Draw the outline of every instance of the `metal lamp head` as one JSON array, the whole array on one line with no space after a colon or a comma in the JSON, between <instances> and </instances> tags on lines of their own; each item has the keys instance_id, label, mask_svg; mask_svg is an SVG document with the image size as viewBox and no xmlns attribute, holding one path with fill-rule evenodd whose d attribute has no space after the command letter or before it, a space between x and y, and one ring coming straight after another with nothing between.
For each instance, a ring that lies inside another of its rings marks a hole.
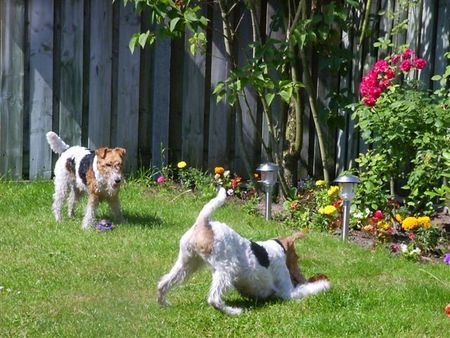
<instances>
[{"instance_id":1,"label":"metal lamp head","mask_svg":"<svg viewBox=\"0 0 450 338\"><path fill-rule=\"evenodd\" d=\"M334 182L339 184L341 188L340 195L343 200L347 200L349 201L353 199L355 192L355 188L356 186L360 181L358 177L353 175L347 174L349 175L342 175L338 177L334 180Z\"/></svg>"},{"instance_id":2,"label":"metal lamp head","mask_svg":"<svg viewBox=\"0 0 450 338\"><path fill-rule=\"evenodd\" d=\"M277 180L278 167L275 163L267 162L269 163L265 163L258 166L257 171L259 171L261 176L261 180L259 182L263 184L264 186L268 187L272 187L276 184Z\"/></svg>"}]
</instances>

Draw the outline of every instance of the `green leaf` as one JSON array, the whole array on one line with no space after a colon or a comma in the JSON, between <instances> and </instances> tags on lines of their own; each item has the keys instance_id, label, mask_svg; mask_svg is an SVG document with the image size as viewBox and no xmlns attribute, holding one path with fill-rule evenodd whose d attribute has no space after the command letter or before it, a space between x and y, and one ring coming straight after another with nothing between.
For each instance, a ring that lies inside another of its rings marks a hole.
<instances>
[{"instance_id":1,"label":"green leaf","mask_svg":"<svg viewBox=\"0 0 450 338\"><path fill-rule=\"evenodd\" d=\"M143 48L144 48L149 38L150 32L151 31L148 31L145 33L140 34L138 41L139 45ZM150 40L149 43L151 43Z\"/></svg>"},{"instance_id":2,"label":"green leaf","mask_svg":"<svg viewBox=\"0 0 450 338\"><path fill-rule=\"evenodd\" d=\"M275 94L273 93L268 93L265 95L265 99L268 105L270 106L275 96Z\"/></svg>"},{"instance_id":3,"label":"green leaf","mask_svg":"<svg viewBox=\"0 0 450 338\"><path fill-rule=\"evenodd\" d=\"M176 28L177 23L179 22L181 18L180 17L176 17L171 20L170 19L170 23L169 28L172 33Z\"/></svg>"},{"instance_id":4,"label":"green leaf","mask_svg":"<svg viewBox=\"0 0 450 338\"><path fill-rule=\"evenodd\" d=\"M140 34L138 33L134 33L129 42L129 48L132 54L134 53L134 50L136 46Z\"/></svg>"},{"instance_id":5,"label":"green leaf","mask_svg":"<svg viewBox=\"0 0 450 338\"><path fill-rule=\"evenodd\" d=\"M434 75L431 79L431 80L436 81L438 81L442 79L442 76L440 75Z\"/></svg>"}]
</instances>

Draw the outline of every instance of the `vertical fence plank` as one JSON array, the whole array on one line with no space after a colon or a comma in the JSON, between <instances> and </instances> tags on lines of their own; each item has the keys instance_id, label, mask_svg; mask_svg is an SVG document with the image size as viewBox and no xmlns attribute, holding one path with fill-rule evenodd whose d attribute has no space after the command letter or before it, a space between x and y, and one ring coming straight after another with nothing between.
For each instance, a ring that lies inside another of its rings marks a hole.
<instances>
[{"instance_id":1,"label":"vertical fence plank","mask_svg":"<svg viewBox=\"0 0 450 338\"><path fill-rule=\"evenodd\" d=\"M127 157L126 166L127 170L137 167L138 128L139 114L139 82L140 60L140 49L137 47L132 55L128 47L131 36L140 30L140 19L134 11L131 2L125 7L119 5L119 24L117 82L117 98L112 99L117 100L117 104L112 107L117 110L116 114L117 118L116 135L115 134L113 145L127 148Z\"/></svg>"},{"instance_id":2,"label":"vertical fence plank","mask_svg":"<svg viewBox=\"0 0 450 338\"><path fill-rule=\"evenodd\" d=\"M112 3L108 0L96 0L90 2L91 6L90 17L91 21L90 28L90 42L89 87L89 99L88 146L93 149L102 146L106 146L110 145L111 115L112 53Z\"/></svg>"},{"instance_id":3,"label":"vertical fence plank","mask_svg":"<svg viewBox=\"0 0 450 338\"><path fill-rule=\"evenodd\" d=\"M182 109L183 119L182 135L183 139L182 150L182 157L187 161L190 166L202 167L203 163L204 142L204 130L205 76L205 67L206 61L205 56L198 53L192 55L189 50L189 44L186 43L184 62L183 87L183 105ZM187 32L185 42L192 36Z\"/></svg>"},{"instance_id":4,"label":"vertical fence plank","mask_svg":"<svg viewBox=\"0 0 450 338\"><path fill-rule=\"evenodd\" d=\"M427 67L420 71L419 78L424 83L428 86L426 87L431 86L430 82L431 74L431 61L434 56L433 31L436 18L435 8L434 1L428 0L423 0L422 17L422 25L420 41L421 41L418 52L420 56L426 59L428 63Z\"/></svg>"},{"instance_id":5,"label":"vertical fence plank","mask_svg":"<svg viewBox=\"0 0 450 338\"><path fill-rule=\"evenodd\" d=\"M210 114L209 133L208 170L216 166L230 166L230 160L227 156L229 152L228 131L229 133L231 113L229 107L224 100L216 104L216 97L212 96L210 103ZM218 82L226 79L229 71L229 63L226 55L223 35L221 15L217 6L215 6L213 12L212 26L213 28L212 34L211 65L211 88L214 89Z\"/></svg>"},{"instance_id":6,"label":"vertical fence plank","mask_svg":"<svg viewBox=\"0 0 450 338\"><path fill-rule=\"evenodd\" d=\"M167 163L167 159L163 156L162 151L167 151L169 144L169 129L170 107L170 84L171 44L170 39L161 39L155 42L152 61L152 98L151 102L152 120L152 130L151 134L152 140L151 144L152 160L152 165L159 167ZM200 110L196 113L200 114L204 110Z\"/></svg>"},{"instance_id":7,"label":"vertical fence plank","mask_svg":"<svg viewBox=\"0 0 450 338\"><path fill-rule=\"evenodd\" d=\"M30 50L30 154L30 178L49 178L51 174L51 152L45 139L46 132L52 129L53 95L53 26L54 8L52 0L29 0L29 6L30 24L29 28Z\"/></svg>"},{"instance_id":8,"label":"vertical fence plank","mask_svg":"<svg viewBox=\"0 0 450 338\"><path fill-rule=\"evenodd\" d=\"M241 149L238 140L238 135L236 135L236 146L234 167L236 172L244 174L247 172L242 158L247 155L249 164L256 163L260 153L260 146L257 142L256 133L256 127L255 122L258 118L258 107L257 96L255 92L252 88L246 87L244 89L244 97L240 96L239 99L242 109L243 141L244 149ZM236 17L236 22L242 19L242 21L238 28L237 34L239 35L239 39L237 39L237 56L238 64L242 65L247 62L251 52L248 46L251 41L253 41L251 26L251 19L249 13L245 13L242 18L238 15ZM240 132L237 128L238 124L236 122L236 133Z\"/></svg>"},{"instance_id":9,"label":"vertical fence plank","mask_svg":"<svg viewBox=\"0 0 450 338\"><path fill-rule=\"evenodd\" d=\"M84 16L83 9L83 1L71 0L64 0L61 5L61 41L60 78L60 96L59 109L60 113L59 124L59 134L69 145L77 145L81 144L81 139L83 84L83 20Z\"/></svg>"},{"instance_id":10,"label":"vertical fence plank","mask_svg":"<svg viewBox=\"0 0 450 338\"><path fill-rule=\"evenodd\" d=\"M23 155L22 151L23 145L23 122L24 96L24 55L25 5L24 1L2 1L0 4L0 119L0 176L18 178L22 178Z\"/></svg>"},{"instance_id":11,"label":"vertical fence plank","mask_svg":"<svg viewBox=\"0 0 450 338\"><path fill-rule=\"evenodd\" d=\"M434 74L442 75L444 72L447 65L447 59L443 57L445 53L450 51L450 46L449 42L450 38L450 0L440 0L439 3L437 22L436 43L436 47L434 63ZM433 82L433 88L435 89L440 87L439 82Z\"/></svg>"}]
</instances>

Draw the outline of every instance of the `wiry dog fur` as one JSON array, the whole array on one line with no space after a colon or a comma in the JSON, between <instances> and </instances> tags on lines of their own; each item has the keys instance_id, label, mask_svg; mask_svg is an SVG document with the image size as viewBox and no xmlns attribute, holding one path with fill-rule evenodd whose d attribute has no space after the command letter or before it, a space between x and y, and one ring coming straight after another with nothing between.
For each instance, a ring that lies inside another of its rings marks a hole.
<instances>
[{"instance_id":1,"label":"wiry dog fur","mask_svg":"<svg viewBox=\"0 0 450 338\"><path fill-rule=\"evenodd\" d=\"M82 229L87 229L92 225L95 220L96 208L101 201L106 200L109 204L115 217L116 222L121 222L123 218L118 195L120 187L123 177L122 172L124 157L126 151L122 148L108 148L104 147L96 149L95 152L80 146L68 146L55 132L49 131L46 136L51 149L56 153L61 155L55 164L54 173L54 178L55 190L53 197L53 211L57 221L61 221L61 210L67 194L69 194L68 199L68 211L69 217L73 217L75 205L82 192L88 192L88 201L82 225Z\"/></svg>"},{"instance_id":2,"label":"wiry dog fur","mask_svg":"<svg viewBox=\"0 0 450 338\"><path fill-rule=\"evenodd\" d=\"M299 299L330 289L330 283L325 275L317 275L306 281L301 272L298 265L298 257L295 251L294 242L304 234L298 233L286 238L280 238L259 242L253 242L241 236L225 224L210 220L210 216L214 210L223 204L226 198L225 189L221 188L217 196L203 207L195 223L181 238L178 258L170 272L162 277L158 285L158 301L162 306L167 304L166 295L171 288L185 281L197 270L206 264L212 272L212 284L209 292L208 303L214 307L228 314L241 314L241 308L227 306L222 299L224 295L232 286L243 296L255 299L266 299L272 297L284 299Z\"/></svg>"}]
</instances>

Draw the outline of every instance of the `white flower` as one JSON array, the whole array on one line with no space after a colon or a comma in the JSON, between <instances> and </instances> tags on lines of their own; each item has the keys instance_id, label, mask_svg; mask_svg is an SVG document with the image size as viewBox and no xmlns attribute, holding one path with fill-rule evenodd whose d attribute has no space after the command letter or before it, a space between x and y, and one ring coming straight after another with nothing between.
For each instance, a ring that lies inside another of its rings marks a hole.
<instances>
[{"instance_id":1,"label":"white flower","mask_svg":"<svg viewBox=\"0 0 450 338\"><path fill-rule=\"evenodd\" d=\"M400 243L400 248L402 252L402 253L406 253L408 250L408 248L406 244L402 243L401 245Z\"/></svg>"},{"instance_id":2,"label":"white flower","mask_svg":"<svg viewBox=\"0 0 450 338\"><path fill-rule=\"evenodd\" d=\"M234 190L232 189L228 189L227 192L228 195L230 196L234 194Z\"/></svg>"}]
</instances>

